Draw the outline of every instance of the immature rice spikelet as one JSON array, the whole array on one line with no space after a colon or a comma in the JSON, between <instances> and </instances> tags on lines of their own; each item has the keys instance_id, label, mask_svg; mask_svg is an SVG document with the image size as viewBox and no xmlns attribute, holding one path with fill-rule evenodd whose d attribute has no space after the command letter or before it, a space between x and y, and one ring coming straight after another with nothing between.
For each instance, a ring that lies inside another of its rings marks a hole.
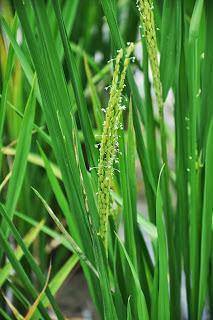
<instances>
[{"instance_id":1,"label":"immature rice spikelet","mask_svg":"<svg viewBox=\"0 0 213 320\"><path fill-rule=\"evenodd\" d=\"M121 105L122 100L121 96L125 85L124 84L126 73L130 58L130 56L134 49L133 43L131 43L126 51L123 68L121 74L119 73L120 69L120 63L124 53L122 48L119 50L116 59L115 66L110 94L110 97L107 109L106 110L106 118L105 118L102 136L100 147L100 155L98 167L98 175L99 179L98 184L98 203L100 218L100 235L103 241L105 247L107 250L107 241L108 219L110 211L110 188L112 179L113 171L113 165L118 147L118 133L117 133L120 123L120 118L123 107Z\"/></svg>"},{"instance_id":2,"label":"immature rice spikelet","mask_svg":"<svg viewBox=\"0 0 213 320\"><path fill-rule=\"evenodd\" d=\"M162 110L163 106L162 89L162 83L161 85L159 66L157 56L157 44L155 26L153 10L153 4L151 0L137 0L137 4L142 20L144 35L146 39L147 49L151 67L153 77L154 89L160 114Z\"/></svg>"}]
</instances>

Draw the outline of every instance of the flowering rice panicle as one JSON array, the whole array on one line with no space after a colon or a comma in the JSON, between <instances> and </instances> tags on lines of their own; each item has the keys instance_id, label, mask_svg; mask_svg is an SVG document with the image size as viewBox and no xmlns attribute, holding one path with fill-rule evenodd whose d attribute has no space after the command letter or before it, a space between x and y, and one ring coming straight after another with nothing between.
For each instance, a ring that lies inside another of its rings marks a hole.
<instances>
[{"instance_id":1,"label":"flowering rice panicle","mask_svg":"<svg viewBox=\"0 0 213 320\"><path fill-rule=\"evenodd\" d=\"M120 74L120 64L124 54L123 48L119 50L116 58L111 89L109 102L106 111L106 115L105 120L103 126L103 130L101 142L100 147L100 154L98 168L99 185L98 188L98 205L100 217L100 230L99 232L103 242L107 251L107 242L108 220L109 215L110 211L110 189L112 180L113 170L113 165L118 147L118 129L120 125L120 117L123 109L125 109L121 106L122 100L122 92L125 86L125 80L126 74L130 59L130 56L134 49L134 44L131 42L126 51L122 72Z\"/></svg>"},{"instance_id":2,"label":"flowering rice panicle","mask_svg":"<svg viewBox=\"0 0 213 320\"><path fill-rule=\"evenodd\" d=\"M162 86L160 78L160 73L157 55L157 42L156 35L154 18L153 9L153 4L151 0L138 0L137 4L142 20L144 35L146 40L147 48L153 79L154 88L160 115L163 107L162 89Z\"/></svg>"}]
</instances>

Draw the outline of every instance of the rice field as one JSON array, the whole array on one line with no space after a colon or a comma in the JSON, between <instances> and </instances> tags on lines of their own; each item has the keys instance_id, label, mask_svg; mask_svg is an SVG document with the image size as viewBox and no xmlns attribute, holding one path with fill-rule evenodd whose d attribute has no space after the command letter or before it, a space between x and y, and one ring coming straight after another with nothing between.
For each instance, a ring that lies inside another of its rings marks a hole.
<instances>
[{"instance_id":1,"label":"rice field","mask_svg":"<svg viewBox=\"0 0 213 320\"><path fill-rule=\"evenodd\" d=\"M11 320L97 319L112 320L204 320L213 319L213 93L212 87L213 75L213 2L209 0L99 0L12 0L1 0L0 7L0 319Z\"/></svg>"}]
</instances>

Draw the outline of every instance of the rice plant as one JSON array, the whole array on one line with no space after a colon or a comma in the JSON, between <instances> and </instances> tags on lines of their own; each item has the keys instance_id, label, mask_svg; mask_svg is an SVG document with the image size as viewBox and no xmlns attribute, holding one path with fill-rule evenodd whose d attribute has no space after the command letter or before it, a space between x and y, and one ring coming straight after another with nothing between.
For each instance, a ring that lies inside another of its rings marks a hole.
<instances>
[{"instance_id":1,"label":"rice plant","mask_svg":"<svg viewBox=\"0 0 213 320\"><path fill-rule=\"evenodd\" d=\"M211 193L213 189L213 110L212 106L213 52L212 34L213 26L213 4L211 0L172 1L168 0L108 0L94 1L64 0L44 1L2 0L0 8L0 222L0 319L66 319L71 318L117 320L123 319L154 320L179 319L202 320L213 319L213 198ZM81 298L81 312L76 314L75 306L71 303L80 293L83 297L88 289L91 307L83 307L85 298ZM75 278L78 283L71 295L66 293L66 283L73 288ZM80 278L87 288L81 289Z\"/></svg>"}]
</instances>

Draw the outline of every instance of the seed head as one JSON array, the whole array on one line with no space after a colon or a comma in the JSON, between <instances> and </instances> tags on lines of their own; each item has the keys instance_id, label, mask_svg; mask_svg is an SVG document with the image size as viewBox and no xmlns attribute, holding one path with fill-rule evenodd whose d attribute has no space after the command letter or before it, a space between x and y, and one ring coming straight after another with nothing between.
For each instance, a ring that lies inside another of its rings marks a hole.
<instances>
[{"instance_id":1,"label":"seed head","mask_svg":"<svg viewBox=\"0 0 213 320\"><path fill-rule=\"evenodd\" d=\"M150 62L153 79L154 89L160 114L161 114L163 106L162 90L162 86L160 78L159 64L158 63L157 55L158 49L157 51L156 29L154 20L154 16L153 9L154 9L153 4L151 0L138 0L137 4L142 20L143 28L144 32L144 36L146 40L148 54Z\"/></svg>"},{"instance_id":2,"label":"seed head","mask_svg":"<svg viewBox=\"0 0 213 320\"><path fill-rule=\"evenodd\" d=\"M134 49L134 44L130 43L125 52L125 58L124 55L124 50L120 49L115 60L115 66L114 70L112 83L110 91L110 96L106 112L105 120L103 126L103 131L100 146L100 154L98 168L98 205L100 217L100 229L99 233L107 251L107 241L108 219L110 212L111 203L110 194L110 188L112 183L113 171L113 165L116 158L116 154L118 151L118 129L120 126L120 117L123 110L123 106L121 106L122 100L122 93L125 86L125 78L131 55ZM120 65L123 57L124 61L122 71L120 72L121 67Z\"/></svg>"}]
</instances>

